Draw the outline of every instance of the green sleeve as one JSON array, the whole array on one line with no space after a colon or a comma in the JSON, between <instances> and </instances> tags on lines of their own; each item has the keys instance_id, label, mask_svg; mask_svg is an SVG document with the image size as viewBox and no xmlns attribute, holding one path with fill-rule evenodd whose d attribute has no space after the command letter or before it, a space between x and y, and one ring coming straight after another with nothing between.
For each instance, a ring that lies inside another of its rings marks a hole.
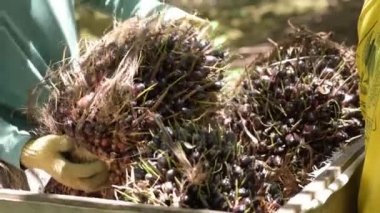
<instances>
[{"instance_id":1,"label":"green sleeve","mask_svg":"<svg viewBox=\"0 0 380 213\"><path fill-rule=\"evenodd\" d=\"M81 0L80 3L84 5L88 5L90 7L110 15L114 16L116 19L123 20L133 16L146 17L154 13L154 12L161 11L170 7L171 7L157 0Z\"/></svg>"},{"instance_id":2,"label":"green sleeve","mask_svg":"<svg viewBox=\"0 0 380 213\"><path fill-rule=\"evenodd\" d=\"M18 168L20 168L20 157L22 149L26 142L30 139L30 135L25 131L20 131L14 126L0 118L0 158L4 161Z\"/></svg>"}]
</instances>

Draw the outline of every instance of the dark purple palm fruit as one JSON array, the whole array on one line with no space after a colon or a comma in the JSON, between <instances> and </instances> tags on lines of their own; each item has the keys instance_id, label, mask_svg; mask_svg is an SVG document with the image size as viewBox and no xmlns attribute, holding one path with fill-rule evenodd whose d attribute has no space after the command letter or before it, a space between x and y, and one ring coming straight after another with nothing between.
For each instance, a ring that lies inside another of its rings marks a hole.
<instances>
[{"instance_id":1,"label":"dark purple palm fruit","mask_svg":"<svg viewBox=\"0 0 380 213\"><path fill-rule=\"evenodd\" d=\"M302 189L298 186L308 184L308 179L301 175L311 172L313 166L320 166L333 152L352 138L360 135L360 131L363 127L363 120L359 111L358 92L358 76L355 67L355 54L351 48L338 44L325 37L297 28L286 41L280 42L274 52L267 57L263 57L255 61L251 67L247 68L240 80L240 86L234 98L229 97L225 107L218 118L225 127L234 131L243 146L250 147L256 159L263 162L269 169L265 169L259 177L269 182L280 182L279 186L288 197ZM266 198L265 203L273 203L270 198Z\"/></svg>"}]
</instances>

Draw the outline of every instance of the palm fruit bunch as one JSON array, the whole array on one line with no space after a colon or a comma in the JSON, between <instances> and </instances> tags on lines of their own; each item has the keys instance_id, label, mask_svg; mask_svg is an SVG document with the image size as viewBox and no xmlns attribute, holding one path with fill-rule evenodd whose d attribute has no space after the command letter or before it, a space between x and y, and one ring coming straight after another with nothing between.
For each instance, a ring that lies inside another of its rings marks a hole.
<instances>
[{"instance_id":1,"label":"palm fruit bunch","mask_svg":"<svg viewBox=\"0 0 380 213\"><path fill-rule=\"evenodd\" d=\"M93 43L87 44L78 61L63 64L50 71L42 88L49 88L49 93L46 103L42 106L37 105L37 110L33 110L38 126L35 135L58 134L64 134L70 136L79 146L83 146L110 164L110 183L114 185L125 185L125 173L134 155L139 157L141 152L160 130L152 115L159 115L165 124L173 123L177 121L199 119L211 112L216 107L218 92L222 86L223 70L226 65L227 55L213 46L206 36L207 26L195 27L187 23L163 23L154 18L144 19L134 18L121 23L100 40ZM55 183L56 187L52 187L55 192L66 191L71 194L84 194L77 191L65 188ZM74 161L81 161L74 156L66 156ZM110 197L103 194L97 196Z\"/></svg>"},{"instance_id":2,"label":"palm fruit bunch","mask_svg":"<svg viewBox=\"0 0 380 213\"><path fill-rule=\"evenodd\" d=\"M208 40L199 39L202 30L171 25L163 25L140 20L130 20L116 28L83 53L77 66L62 65L51 72L46 81L50 83L51 92L47 103L40 111L41 118L37 134L67 134L103 159L109 161L112 174L110 180L112 186L97 193L88 194L65 187L51 180L45 192L107 198L154 205L201 209L210 209L237 212L274 212L313 178L313 173L321 168L335 152L361 135L363 123L359 108L358 95L358 80L353 50L330 40L327 36L298 29L283 42L278 44L272 53L256 61L247 68L233 87L221 90L227 78L223 78L223 71L228 62L223 51L216 50Z\"/></svg>"},{"instance_id":3,"label":"palm fruit bunch","mask_svg":"<svg viewBox=\"0 0 380 213\"><path fill-rule=\"evenodd\" d=\"M333 154L352 141L362 136L364 122L359 107L358 85L359 79L355 63L355 55L354 50L343 45L338 44L330 40L329 34L325 33L316 34L303 29L296 29L283 43L274 43L275 48L273 52L257 60L242 74L242 78L236 85L235 95L226 102L226 106L220 111L218 121L226 130L235 133L244 148L242 153L255 159L263 165L257 171L256 188L250 192L253 200L259 196L263 203L265 208L255 212L270 212L294 195L313 179L313 174L324 165ZM232 189L236 187L235 180L231 180Z\"/></svg>"}]
</instances>

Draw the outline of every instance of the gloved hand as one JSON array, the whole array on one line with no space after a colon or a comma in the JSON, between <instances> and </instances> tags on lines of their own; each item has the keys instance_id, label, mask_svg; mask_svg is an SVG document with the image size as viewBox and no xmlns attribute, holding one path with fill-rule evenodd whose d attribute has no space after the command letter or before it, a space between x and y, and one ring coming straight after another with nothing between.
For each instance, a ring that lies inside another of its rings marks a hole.
<instances>
[{"instance_id":1,"label":"gloved hand","mask_svg":"<svg viewBox=\"0 0 380 213\"><path fill-rule=\"evenodd\" d=\"M98 190L107 182L109 174L107 166L105 162L101 161L94 155L82 148L78 148L67 136L48 135L29 142L25 145L21 154L21 161L22 165L28 168L36 168L44 170L54 178L54 179L62 184L75 189L82 190L86 192L90 192ZM83 163L74 163L64 158L63 153L74 153L83 155L83 159L87 160Z\"/></svg>"}]
</instances>

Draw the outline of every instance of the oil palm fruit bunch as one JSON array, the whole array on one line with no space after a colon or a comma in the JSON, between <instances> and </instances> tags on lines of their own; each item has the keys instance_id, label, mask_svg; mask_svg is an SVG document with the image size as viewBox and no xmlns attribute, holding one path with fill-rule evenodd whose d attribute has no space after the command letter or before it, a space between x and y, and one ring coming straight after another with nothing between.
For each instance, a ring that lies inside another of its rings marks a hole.
<instances>
[{"instance_id":1,"label":"oil palm fruit bunch","mask_svg":"<svg viewBox=\"0 0 380 213\"><path fill-rule=\"evenodd\" d=\"M254 62L251 67L246 70L236 87L235 95L227 101L226 107L220 111L218 123L223 124L225 130L234 132L245 149L244 154L255 157L256 161L264 162L265 167L256 176L265 176L264 181L260 186L276 186L277 190L273 193L262 194L261 198L267 209L275 210L277 206L300 191L301 187L312 181L314 171L322 167L331 156L344 145L348 144L356 138L361 137L364 123L360 112L358 92L358 75L355 65L355 55L353 49L333 42L326 33L315 34L304 29L296 29L285 42L275 44L275 50L271 53ZM266 188L256 188L256 193Z\"/></svg>"},{"instance_id":2,"label":"oil palm fruit bunch","mask_svg":"<svg viewBox=\"0 0 380 213\"><path fill-rule=\"evenodd\" d=\"M274 212L313 178L313 172L321 168L333 153L360 136L363 124L358 101L358 78L354 63L355 59L352 49L334 42L323 34L317 34L298 29L283 42L275 44L276 48L272 53L258 60L243 73L232 92L227 96L221 92L223 69L228 60L221 51L214 49L206 40L198 40L196 31L191 28L179 28L175 26L164 26L151 28L146 25L136 27L138 21L119 32L117 28L84 53L77 68L61 67L50 74L54 87L47 105L42 109L43 117L40 132L53 132L69 134L101 157L110 160L112 188L92 195L66 188L52 181L47 188L47 192L120 199L137 203L188 208L203 208L236 212ZM179 38L170 52L165 47L175 38ZM63 106L69 106L69 113L57 111ZM84 88L80 94L68 88ZM188 61L189 57L194 59L182 67L183 60ZM204 49L194 48L201 42ZM111 55L108 44L114 47ZM66 97L75 97L69 103ZM184 76L176 75L178 69ZM53 119L61 122L50 124ZM67 72L70 78L61 75ZM56 93L66 90L70 93ZM98 75L103 72L112 74Z\"/></svg>"},{"instance_id":3,"label":"oil palm fruit bunch","mask_svg":"<svg viewBox=\"0 0 380 213\"><path fill-rule=\"evenodd\" d=\"M213 111L217 104L218 92L222 87L223 69L227 64L226 53L214 47L207 37L207 26L196 28L186 23L162 23L154 19L139 19L135 18L125 21L117 26L100 40L90 44L85 44L79 60L72 63L64 63L51 70L45 80L42 88L48 88L49 92L46 103L42 107L37 104L37 110L33 110L39 128L35 131L37 135L54 134L65 134L110 164L111 171L110 182L115 185L125 184L125 172L133 156L139 156L139 151L147 146L148 142L154 140L153 136L160 131L152 115L160 115L165 125L175 121L199 119ZM36 89L35 96L42 93L43 89ZM70 189L66 189L72 193L82 194ZM71 155L72 160L80 160Z\"/></svg>"}]
</instances>

